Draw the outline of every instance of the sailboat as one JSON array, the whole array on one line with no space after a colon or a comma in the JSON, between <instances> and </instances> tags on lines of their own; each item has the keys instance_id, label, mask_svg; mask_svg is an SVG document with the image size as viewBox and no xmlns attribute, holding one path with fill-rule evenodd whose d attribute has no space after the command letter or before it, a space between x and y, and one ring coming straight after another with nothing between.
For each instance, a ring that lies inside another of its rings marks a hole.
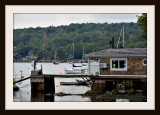
<instances>
[{"instance_id":1,"label":"sailboat","mask_svg":"<svg viewBox=\"0 0 160 115\"><path fill-rule=\"evenodd\" d=\"M82 66L86 66L86 64L84 62L84 58L83 60L84 56L84 47L83 45L83 49L82 58Z\"/></svg>"},{"instance_id":2,"label":"sailboat","mask_svg":"<svg viewBox=\"0 0 160 115\"><path fill-rule=\"evenodd\" d=\"M69 64L73 64L73 60L74 56L73 58L74 54L74 50L73 51L73 55L70 53L72 53L72 49L74 49L74 44L75 43L73 43L70 50L68 58L68 62Z\"/></svg>"},{"instance_id":3,"label":"sailboat","mask_svg":"<svg viewBox=\"0 0 160 115\"><path fill-rule=\"evenodd\" d=\"M81 74L82 73L82 69L77 67L83 67L81 66L78 65L78 66L74 64L74 44L73 42L70 52L69 57L71 57L71 51L73 48L73 58L72 65L72 69L65 69L66 74Z\"/></svg>"},{"instance_id":4,"label":"sailboat","mask_svg":"<svg viewBox=\"0 0 160 115\"><path fill-rule=\"evenodd\" d=\"M53 64L57 65L61 62L56 61L56 59L57 51L55 51L54 59Z\"/></svg>"}]
</instances>

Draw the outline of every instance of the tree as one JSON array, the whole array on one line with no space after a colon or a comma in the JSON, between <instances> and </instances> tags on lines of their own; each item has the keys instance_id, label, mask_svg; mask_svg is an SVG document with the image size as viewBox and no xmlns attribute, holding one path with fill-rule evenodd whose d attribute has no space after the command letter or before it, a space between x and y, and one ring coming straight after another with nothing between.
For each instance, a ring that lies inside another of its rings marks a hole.
<instances>
[{"instance_id":1,"label":"tree","mask_svg":"<svg viewBox=\"0 0 160 115\"><path fill-rule=\"evenodd\" d=\"M137 16L138 20L136 21L138 22L140 27L143 31L141 35L137 37L140 38L144 38L146 42L147 40L147 13L143 13L141 16ZM147 45L147 44L148 43L144 44Z\"/></svg>"},{"instance_id":2,"label":"tree","mask_svg":"<svg viewBox=\"0 0 160 115\"><path fill-rule=\"evenodd\" d=\"M117 44L122 26L123 25L125 25L125 47L128 48L138 47L142 47L142 45L145 41L143 38L139 39L136 38L141 34L143 30L138 25L138 23L122 23L108 24L106 23L104 24L89 23L83 24L85 23L81 24L72 24L68 26L49 27L45 28L37 27L38 28L13 29L14 34L13 39L14 40L13 44L16 48L14 49L14 53L18 53L19 54L23 57L27 56L29 50L34 50L34 55L38 55L39 59L43 58L43 50L44 40L43 36L45 31L47 38L45 42L45 59L54 59L55 50L57 50L57 61L58 59L62 60L68 57L73 41L75 45L75 59L81 59L82 57L82 48L84 44L85 50L85 54L93 52L93 50L96 51L103 50L107 48L110 48L109 41L110 41L112 37L114 37L115 45ZM122 38L120 41L121 45L122 43Z\"/></svg>"}]
</instances>

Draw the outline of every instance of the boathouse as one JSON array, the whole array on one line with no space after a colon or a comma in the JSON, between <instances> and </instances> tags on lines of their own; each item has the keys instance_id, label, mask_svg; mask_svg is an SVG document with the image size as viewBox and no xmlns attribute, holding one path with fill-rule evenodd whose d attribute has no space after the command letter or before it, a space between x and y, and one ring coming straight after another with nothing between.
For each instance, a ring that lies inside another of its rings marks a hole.
<instances>
[{"instance_id":1,"label":"boathouse","mask_svg":"<svg viewBox=\"0 0 160 115\"><path fill-rule=\"evenodd\" d=\"M114 85L116 80L125 80L126 85L128 82L128 87L133 88L133 87L135 88L140 85L137 85L138 84L142 84L139 86L142 86L143 83L141 82L145 82L146 84L147 74L147 48L110 48L112 49L108 49L91 53L85 55L88 59L88 74L92 80L100 84L105 84L105 86L101 86L102 89L106 89L107 83L106 84L107 80L113 82L113 84ZM98 67L97 72L93 73L92 71L91 73L90 60L93 59L93 58L98 60ZM112 83L109 83L108 81L108 84L112 84Z\"/></svg>"}]
</instances>

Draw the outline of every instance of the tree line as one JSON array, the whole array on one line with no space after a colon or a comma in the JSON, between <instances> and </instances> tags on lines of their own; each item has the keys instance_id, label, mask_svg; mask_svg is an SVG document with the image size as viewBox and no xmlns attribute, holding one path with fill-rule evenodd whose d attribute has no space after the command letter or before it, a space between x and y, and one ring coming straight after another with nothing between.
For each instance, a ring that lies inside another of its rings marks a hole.
<instances>
[{"instance_id":1,"label":"tree line","mask_svg":"<svg viewBox=\"0 0 160 115\"><path fill-rule=\"evenodd\" d=\"M111 46L108 42L114 38L115 47L116 47L123 24L125 26L124 27L125 48L139 48L143 46L146 41L145 39L140 37L141 38L137 39L141 34L144 31L140 28L138 23L114 23L108 24L107 22L105 23L81 23L83 24L75 23L71 24L67 26L68 25L57 26L59 27L50 26L45 28L39 27L34 28L14 29L13 32L13 39L14 53L17 53L24 57L28 55L28 51L32 50L34 51L34 55L36 55L41 58L43 57L44 33L46 36L45 45L44 50L45 48L45 59L52 60L54 59L54 52L57 51L57 57L59 60L63 59L67 59L71 48L72 43L74 42L75 56L74 54L75 59L81 59L82 57L83 47L84 45L84 52L85 54L109 48L111 48ZM122 43L122 37L119 44L121 45Z\"/></svg>"}]
</instances>

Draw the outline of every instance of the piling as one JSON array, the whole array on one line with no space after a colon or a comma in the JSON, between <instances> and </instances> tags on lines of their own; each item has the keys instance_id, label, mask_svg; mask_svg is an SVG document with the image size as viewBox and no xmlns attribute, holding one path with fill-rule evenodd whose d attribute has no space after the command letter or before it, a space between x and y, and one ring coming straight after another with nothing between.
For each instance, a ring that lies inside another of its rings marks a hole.
<instances>
[{"instance_id":1,"label":"piling","mask_svg":"<svg viewBox=\"0 0 160 115\"><path fill-rule=\"evenodd\" d=\"M44 76L39 74L39 71L37 70L33 71L31 71L31 81L30 79L31 83L31 91L33 92L40 91L44 91Z\"/></svg>"},{"instance_id":2,"label":"piling","mask_svg":"<svg viewBox=\"0 0 160 115\"><path fill-rule=\"evenodd\" d=\"M45 93L48 94L52 94L52 96L55 92L55 84L54 77L45 77L44 80L45 86L44 84Z\"/></svg>"}]
</instances>

